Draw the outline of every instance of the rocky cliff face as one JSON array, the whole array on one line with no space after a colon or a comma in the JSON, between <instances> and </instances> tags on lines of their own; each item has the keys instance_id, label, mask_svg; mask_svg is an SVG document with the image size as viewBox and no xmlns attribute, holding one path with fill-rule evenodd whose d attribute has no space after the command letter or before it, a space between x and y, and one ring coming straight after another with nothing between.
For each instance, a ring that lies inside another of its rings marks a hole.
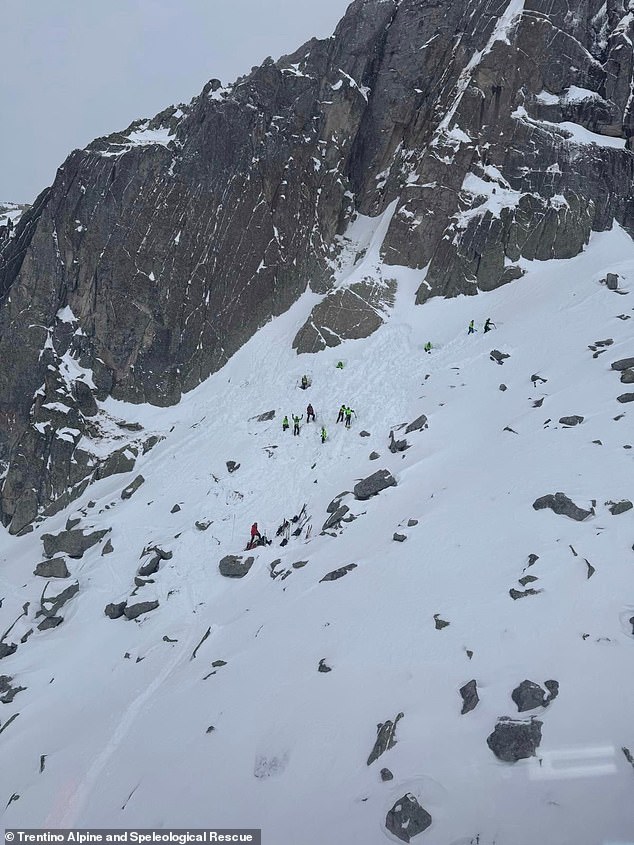
<instances>
[{"instance_id":1,"label":"rocky cliff face","mask_svg":"<svg viewBox=\"0 0 634 845\"><path fill-rule=\"evenodd\" d=\"M277 62L269 60L227 89L213 79L194 100L73 152L22 220L0 254L0 452L5 472L0 516L14 534L26 529L36 517L61 507L104 472L129 470L134 450L152 446L152 437L122 434L122 460L98 454L99 431L117 424L98 403L108 397L167 406L216 370L266 321L288 307L308 285L326 296L295 341L298 351L312 351L373 330L395 294L390 280L359 282L346 290L335 284L337 261L346 247L344 232L356 213L384 216L383 261L428 270L416 300L492 289L522 275L519 258L571 257L583 249L591 231L609 228L615 219L630 232L634 227L629 191L634 174L632 96L634 16L623 0L583 0L572 7L566 0L471 0L464 4L410 0L355 0L331 39L310 42Z\"/></svg>"}]
</instances>

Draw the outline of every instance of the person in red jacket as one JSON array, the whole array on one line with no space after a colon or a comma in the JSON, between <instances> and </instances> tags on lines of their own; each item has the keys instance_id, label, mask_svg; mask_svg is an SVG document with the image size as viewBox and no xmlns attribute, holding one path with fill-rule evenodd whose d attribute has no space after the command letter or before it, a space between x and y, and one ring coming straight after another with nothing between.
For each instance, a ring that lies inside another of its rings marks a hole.
<instances>
[{"instance_id":1,"label":"person in red jacket","mask_svg":"<svg viewBox=\"0 0 634 845\"><path fill-rule=\"evenodd\" d=\"M251 527L251 545L255 544L256 538L261 541L261 535L258 529L257 521L256 523L255 521Z\"/></svg>"}]
</instances>

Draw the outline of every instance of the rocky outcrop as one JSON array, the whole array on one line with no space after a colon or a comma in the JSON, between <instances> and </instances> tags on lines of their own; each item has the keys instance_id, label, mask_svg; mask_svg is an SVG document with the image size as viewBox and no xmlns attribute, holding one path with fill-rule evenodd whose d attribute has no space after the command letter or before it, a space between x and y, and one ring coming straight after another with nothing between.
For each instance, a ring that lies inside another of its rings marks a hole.
<instances>
[{"instance_id":1,"label":"rocky outcrop","mask_svg":"<svg viewBox=\"0 0 634 845\"><path fill-rule=\"evenodd\" d=\"M46 578L68 578L70 574L64 557L56 557L49 560L43 561L37 564L34 571L35 575Z\"/></svg>"},{"instance_id":2,"label":"rocky outcrop","mask_svg":"<svg viewBox=\"0 0 634 845\"><path fill-rule=\"evenodd\" d=\"M327 582L337 580L345 576L351 571L357 567L357 564L352 563L345 566L332 571L328 573L320 579L320 582Z\"/></svg>"},{"instance_id":3,"label":"rocky outcrop","mask_svg":"<svg viewBox=\"0 0 634 845\"><path fill-rule=\"evenodd\" d=\"M460 688L459 692L463 701L461 712L462 715L472 711L476 707L479 702L479 698L477 690L477 683L475 679L470 681L462 687Z\"/></svg>"},{"instance_id":4,"label":"rocky outcrop","mask_svg":"<svg viewBox=\"0 0 634 845\"><path fill-rule=\"evenodd\" d=\"M377 724L377 737L373 748L367 760L368 767L383 754L396 745L396 736L395 738L396 727L400 719L404 717L404 713L399 713L394 720L388 720L384 723Z\"/></svg>"},{"instance_id":5,"label":"rocky outcrop","mask_svg":"<svg viewBox=\"0 0 634 845\"><path fill-rule=\"evenodd\" d=\"M45 554L49 558L58 553L63 552L71 558L81 558L86 551L101 541L103 537L109 533L110 529L97 530L87 534L81 529L68 530L63 531L56 535L48 534L42 534L42 540Z\"/></svg>"},{"instance_id":6,"label":"rocky outcrop","mask_svg":"<svg viewBox=\"0 0 634 845\"><path fill-rule=\"evenodd\" d=\"M132 604L126 604L123 613L126 619L133 620L137 618L141 615L152 611L159 607L159 600L154 600L152 601L139 602Z\"/></svg>"},{"instance_id":7,"label":"rocky outcrop","mask_svg":"<svg viewBox=\"0 0 634 845\"><path fill-rule=\"evenodd\" d=\"M311 41L276 62L269 59L230 87L211 79L189 105L174 106L73 152L0 248L0 462L4 480L0 498L0 517L14 534L74 499L95 479L100 459L88 444L101 436L99 403L107 397L166 406L220 368L260 327L294 303L307 286L324 297L296 338L297 351L315 350L370 333L381 324L395 294L389 272L377 282L376 265L401 265L421 271L417 301L494 289L521 276L520 259L568 258L582 251L592 231L607 231L614 221L633 232L630 191L634 175L634 109L631 96L634 24L625 3L586 0L571 12L568 0L476 0L468 4L442 0L431 4L405 0L354 0L332 38ZM355 243L348 227L356 212L375 218L374 240ZM348 267L357 274L344 285L338 273Z\"/></svg>"},{"instance_id":8,"label":"rocky outcrop","mask_svg":"<svg viewBox=\"0 0 634 845\"><path fill-rule=\"evenodd\" d=\"M559 692L559 683L553 680L549 680L544 683L547 692L535 682L528 680L524 680L512 692L511 696L518 709L518 712L525 712L540 707L547 707L557 696Z\"/></svg>"},{"instance_id":9,"label":"rocky outcrop","mask_svg":"<svg viewBox=\"0 0 634 845\"><path fill-rule=\"evenodd\" d=\"M243 560L242 556L231 555L227 555L220 560L219 565L219 570L222 575L226 577L237 578L241 578L248 574L254 562L255 558L251 556Z\"/></svg>"}]
</instances>

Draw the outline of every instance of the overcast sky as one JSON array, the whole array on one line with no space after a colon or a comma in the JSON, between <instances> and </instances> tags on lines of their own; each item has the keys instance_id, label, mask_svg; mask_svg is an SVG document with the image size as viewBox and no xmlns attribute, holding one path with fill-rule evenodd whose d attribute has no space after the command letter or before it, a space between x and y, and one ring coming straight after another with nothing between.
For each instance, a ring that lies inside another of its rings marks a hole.
<instances>
[{"instance_id":1,"label":"overcast sky","mask_svg":"<svg viewBox=\"0 0 634 845\"><path fill-rule=\"evenodd\" d=\"M274 57L291 52L309 38L330 36L350 0L0 0L0 115L0 201L29 202L54 179L56 169L72 149L84 146L94 138L128 126L135 118L152 116L171 103L188 102L212 76L229 83L269 55Z\"/></svg>"}]
</instances>

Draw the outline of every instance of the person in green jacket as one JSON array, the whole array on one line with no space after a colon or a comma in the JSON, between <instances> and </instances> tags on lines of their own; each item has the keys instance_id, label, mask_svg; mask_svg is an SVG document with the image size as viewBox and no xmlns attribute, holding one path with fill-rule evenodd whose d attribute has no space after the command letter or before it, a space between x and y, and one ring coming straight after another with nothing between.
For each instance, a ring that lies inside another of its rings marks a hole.
<instances>
[{"instance_id":1,"label":"person in green jacket","mask_svg":"<svg viewBox=\"0 0 634 845\"><path fill-rule=\"evenodd\" d=\"M346 407L345 412L345 425L346 429L351 427L351 420L352 416L355 412L350 407Z\"/></svg>"},{"instance_id":2,"label":"person in green jacket","mask_svg":"<svg viewBox=\"0 0 634 845\"><path fill-rule=\"evenodd\" d=\"M470 334L475 333L474 320L472 319L469 324L468 329L468 334Z\"/></svg>"},{"instance_id":3,"label":"person in green jacket","mask_svg":"<svg viewBox=\"0 0 634 845\"><path fill-rule=\"evenodd\" d=\"M322 444L326 442L327 437L327 433L325 427L322 426L321 431L321 440Z\"/></svg>"},{"instance_id":4,"label":"person in green jacket","mask_svg":"<svg viewBox=\"0 0 634 845\"><path fill-rule=\"evenodd\" d=\"M430 353L432 348L432 345L430 341L427 341L424 347L424 350L428 353Z\"/></svg>"},{"instance_id":5,"label":"person in green jacket","mask_svg":"<svg viewBox=\"0 0 634 845\"><path fill-rule=\"evenodd\" d=\"M284 432L289 429L289 424L288 417L284 416L282 423L283 431Z\"/></svg>"},{"instance_id":6,"label":"person in green jacket","mask_svg":"<svg viewBox=\"0 0 634 845\"><path fill-rule=\"evenodd\" d=\"M292 415L293 420L294 424L293 431L293 435L299 435L300 431L300 422L304 415L300 416Z\"/></svg>"},{"instance_id":7,"label":"person in green jacket","mask_svg":"<svg viewBox=\"0 0 634 845\"><path fill-rule=\"evenodd\" d=\"M346 407L345 404L342 404L339 410L338 416L336 421L337 423L345 421L344 420Z\"/></svg>"}]
</instances>

